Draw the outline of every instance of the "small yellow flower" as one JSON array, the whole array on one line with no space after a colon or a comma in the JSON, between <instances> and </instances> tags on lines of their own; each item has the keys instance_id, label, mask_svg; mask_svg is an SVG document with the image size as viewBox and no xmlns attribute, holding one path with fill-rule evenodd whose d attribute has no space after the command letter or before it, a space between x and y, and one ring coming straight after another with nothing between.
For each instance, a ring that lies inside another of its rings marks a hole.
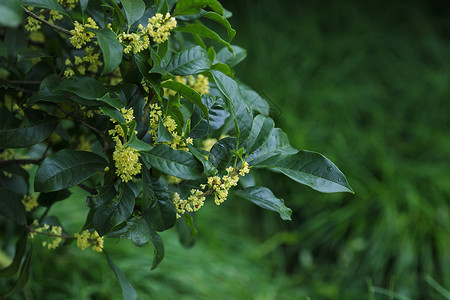
<instances>
[{"instance_id":1,"label":"small yellow flower","mask_svg":"<svg viewBox=\"0 0 450 300\"><path fill-rule=\"evenodd\" d=\"M147 32L153 39L156 43L162 43L168 40L171 30L176 27L177 23L176 19L168 13L164 16L160 13L156 13L152 18L149 18L147 28Z\"/></svg>"},{"instance_id":2,"label":"small yellow flower","mask_svg":"<svg viewBox=\"0 0 450 300\"><path fill-rule=\"evenodd\" d=\"M28 212L32 211L33 210L37 207L38 207L38 204L36 195L32 194L28 195L24 195L21 202L25 206L25 210Z\"/></svg>"}]
</instances>

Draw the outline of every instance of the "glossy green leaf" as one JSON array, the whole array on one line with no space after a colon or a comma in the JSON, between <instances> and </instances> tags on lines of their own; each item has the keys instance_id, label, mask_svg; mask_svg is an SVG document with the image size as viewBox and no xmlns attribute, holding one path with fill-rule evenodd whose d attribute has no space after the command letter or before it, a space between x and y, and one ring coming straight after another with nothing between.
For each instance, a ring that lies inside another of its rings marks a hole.
<instances>
[{"instance_id":1,"label":"glossy green leaf","mask_svg":"<svg viewBox=\"0 0 450 300\"><path fill-rule=\"evenodd\" d=\"M10 60L11 60L15 59L19 50L23 48L27 47L28 41L27 36L22 30L18 29L7 29L4 36L5 46L7 55Z\"/></svg>"},{"instance_id":2,"label":"glossy green leaf","mask_svg":"<svg viewBox=\"0 0 450 300\"><path fill-rule=\"evenodd\" d=\"M22 2L23 6L28 7L41 8L45 8L49 9L54 10L64 15L69 16L62 6L59 4L57 0L22 0Z\"/></svg>"},{"instance_id":3,"label":"glossy green leaf","mask_svg":"<svg viewBox=\"0 0 450 300\"><path fill-rule=\"evenodd\" d=\"M202 163L204 171L203 172L203 176L208 177L209 177L213 176L217 174L217 170L214 166L204 155L201 151L197 149L193 146L189 144L188 145L189 151Z\"/></svg>"},{"instance_id":4,"label":"glossy green leaf","mask_svg":"<svg viewBox=\"0 0 450 300\"><path fill-rule=\"evenodd\" d=\"M267 101L263 98L256 92L247 86L241 83L239 83L239 85L242 95L246 101L253 110L262 114L268 116L270 112L270 107Z\"/></svg>"},{"instance_id":5,"label":"glossy green leaf","mask_svg":"<svg viewBox=\"0 0 450 300\"><path fill-rule=\"evenodd\" d=\"M132 216L126 221L127 225L125 233L122 236L122 238L128 239L137 246L141 247L147 243L150 239L151 235L151 229L145 218L141 216L140 217L136 216Z\"/></svg>"},{"instance_id":6,"label":"glossy green leaf","mask_svg":"<svg viewBox=\"0 0 450 300\"><path fill-rule=\"evenodd\" d=\"M271 190L266 187L255 186L235 191L234 193L238 196L250 201L258 206L268 210L278 212L283 220L291 220L292 210L285 206L283 199L278 198L273 194Z\"/></svg>"},{"instance_id":7,"label":"glossy green leaf","mask_svg":"<svg viewBox=\"0 0 450 300\"><path fill-rule=\"evenodd\" d=\"M253 152L264 144L269 138L274 127L274 121L270 118L263 115L257 115L253 120L251 131L248 138L247 143L246 149L248 154Z\"/></svg>"},{"instance_id":8,"label":"glossy green leaf","mask_svg":"<svg viewBox=\"0 0 450 300\"><path fill-rule=\"evenodd\" d=\"M111 10L113 10L118 19L114 18L113 19L113 30L119 29L121 32L125 25L125 18L121 9L118 5L116 1L117 0L111 0L108 2L112 5ZM117 23L118 20L118 25Z\"/></svg>"},{"instance_id":9,"label":"glossy green leaf","mask_svg":"<svg viewBox=\"0 0 450 300\"><path fill-rule=\"evenodd\" d=\"M107 92L107 91L103 84L99 81L93 78L87 77L81 77L73 76L66 79L61 82L54 90L60 90L70 92L75 94L82 98L91 100L95 100L103 97Z\"/></svg>"},{"instance_id":10,"label":"glossy green leaf","mask_svg":"<svg viewBox=\"0 0 450 300\"><path fill-rule=\"evenodd\" d=\"M70 94L64 91L53 91L48 88L44 88L31 96L28 101L27 104L29 107L38 102L53 102L55 103L67 101L69 98Z\"/></svg>"},{"instance_id":11,"label":"glossy green leaf","mask_svg":"<svg viewBox=\"0 0 450 300\"><path fill-rule=\"evenodd\" d=\"M126 277L126 276L120 268L116 265L114 263L109 256L105 251L103 251L110 267L113 271L120 284L123 294L123 299L126 300L133 300L137 299L137 294L135 290Z\"/></svg>"},{"instance_id":12,"label":"glossy green leaf","mask_svg":"<svg viewBox=\"0 0 450 300\"><path fill-rule=\"evenodd\" d=\"M43 51L31 49L29 48L22 48L18 51L17 56L18 62L30 61L31 60L43 58L50 58L52 57L48 54L43 52Z\"/></svg>"},{"instance_id":13,"label":"glossy green leaf","mask_svg":"<svg viewBox=\"0 0 450 300\"><path fill-rule=\"evenodd\" d=\"M287 154L274 156L262 163L258 164L258 166L268 167L276 170L284 174L297 182L307 185L314 189L324 193L345 192L353 193L353 191L349 185L343 173L329 160L321 154L314 152L306 151L302 150L294 154Z\"/></svg>"},{"instance_id":14,"label":"glossy green leaf","mask_svg":"<svg viewBox=\"0 0 450 300\"><path fill-rule=\"evenodd\" d=\"M151 177L148 168L143 168L143 186L142 193L143 197L142 201L143 211L143 216L152 229L158 231L163 231L171 228L175 225L176 219L176 211L171 197L166 186L157 178Z\"/></svg>"},{"instance_id":15,"label":"glossy green leaf","mask_svg":"<svg viewBox=\"0 0 450 300\"><path fill-rule=\"evenodd\" d=\"M166 127L165 127L163 123L162 118L159 118L159 121L157 133L157 138L155 142L155 143L166 142L171 142L173 141L173 137Z\"/></svg>"},{"instance_id":16,"label":"glossy green leaf","mask_svg":"<svg viewBox=\"0 0 450 300\"><path fill-rule=\"evenodd\" d=\"M71 193L68 189L64 189L64 190L46 193L40 193L40 194L37 200L40 206L50 207L55 202L64 200L70 197Z\"/></svg>"},{"instance_id":17,"label":"glossy green leaf","mask_svg":"<svg viewBox=\"0 0 450 300\"><path fill-rule=\"evenodd\" d=\"M250 107L246 102L242 95L238 85L234 80L222 73L214 70L210 70L216 84L220 91L225 97L229 101L229 105L231 108L231 112L235 122L236 133L238 138L238 143L241 144L246 140L250 132L252 125L253 118L252 111Z\"/></svg>"},{"instance_id":18,"label":"glossy green leaf","mask_svg":"<svg viewBox=\"0 0 450 300\"><path fill-rule=\"evenodd\" d=\"M21 201L22 196L4 187L0 187L0 214L7 218L14 220L17 224L22 225L26 225L26 216L25 209Z\"/></svg>"},{"instance_id":19,"label":"glossy green leaf","mask_svg":"<svg viewBox=\"0 0 450 300\"><path fill-rule=\"evenodd\" d=\"M91 152L69 150L71 149L65 149L49 156L43 161L36 173L34 185L35 191L46 192L50 192L64 189L78 184L82 182L93 175L98 171L102 171L109 164L100 156Z\"/></svg>"},{"instance_id":20,"label":"glossy green leaf","mask_svg":"<svg viewBox=\"0 0 450 300\"><path fill-rule=\"evenodd\" d=\"M27 234L23 234L17 241L15 247L15 252L13 260L9 266L1 270L0 271L0 277L7 277L5 278L11 277L19 271L20 265L23 259L23 257L26 251L27 239Z\"/></svg>"},{"instance_id":21,"label":"glossy green leaf","mask_svg":"<svg viewBox=\"0 0 450 300\"><path fill-rule=\"evenodd\" d=\"M233 49L234 53L230 52L228 48L225 47L220 50L217 54L216 59L221 62L230 66L231 68L235 66L245 59L247 55L247 53L246 49L240 47L235 45L230 45Z\"/></svg>"},{"instance_id":22,"label":"glossy green leaf","mask_svg":"<svg viewBox=\"0 0 450 300\"><path fill-rule=\"evenodd\" d=\"M229 40L231 43L231 41L234 37L236 34L236 30L234 30L229 22L225 17L220 14L213 12L208 12L203 15L203 17L204 17L214 21L224 26L227 31Z\"/></svg>"},{"instance_id":23,"label":"glossy green leaf","mask_svg":"<svg viewBox=\"0 0 450 300\"><path fill-rule=\"evenodd\" d=\"M19 148L31 146L38 143L43 141L52 134L58 124L59 120L55 118L47 115L44 119L33 125L25 127L20 128L6 129L0 130L0 148Z\"/></svg>"},{"instance_id":24,"label":"glossy green leaf","mask_svg":"<svg viewBox=\"0 0 450 300\"><path fill-rule=\"evenodd\" d=\"M188 152L180 150L175 150L166 145L157 145L150 151L141 153L144 162L147 166L149 168L153 167L158 170L169 175L188 180L193 180L198 179L202 176L201 166L192 154Z\"/></svg>"},{"instance_id":25,"label":"glossy green leaf","mask_svg":"<svg viewBox=\"0 0 450 300\"><path fill-rule=\"evenodd\" d=\"M192 15L196 14L200 12L202 8L208 6L216 12L222 15L223 15L224 11L223 7L222 6L219 1L215 0L179 0L176 6L173 14L174 16L179 15Z\"/></svg>"},{"instance_id":26,"label":"glossy green leaf","mask_svg":"<svg viewBox=\"0 0 450 300\"><path fill-rule=\"evenodd\" d=\"M208 109L209 121L198 107L194 107L194 109L191 118L191 128L189 134L189 136L194 138L203 137L211 133L220 128L224 125L226 120L230 114L225 110L223 100L215 96L203 95L202 98L203 103L207 106Z\"/></svg>"},{"instance_id":27,"label":"glossy green leaf","mask_svg":"<svg viewBox=\"0 0 450 300\"><path fill-rule=\"evenodd\" d=\"M298 150L292 147L289 142L287 135L282 130L278 128L274 128L271 133L269 139L260 147L253 152L249 156L246 160L250 165L255 165L264 164L266 160L267 160L273 157L288 154L294 154L298 152Z\"/></svg>"},{"instance_id":28,"label":"glossy green leaf","mask_svg":"<svg viewBox=\"0 0 450 300\"><path fill-rule=\"evenodd\" d=\"M93 221L94 227L101 236L102 236L110 232L113 227L123 222L132 214L135 204L135 196L132 190L126 183L122 183L119 188L119 195L110 199L106 201L100 206L96 209L94 214Z\"/></svg>"},{"instance_id":29,"label":"glossy green leaf","mask_svg":"<svg viewBox=\"0 0 450 300\"><path fill-rule=\"evenodd\" d=\"M120 0L123 6L128 23L128 28L143 16L145 9L145 5L144 1L140 0Z\"/></svg>"},{"instance_id":30,"label":"glossy green leaf","mask_svg":"<svg viewBox=\"0 0 450 300\"><path fill-rule=\"evenodd\" d=\"M106 74L111 72L115 70L119 66L122 61L123 47L112 30L106 28L104 29L92 29L96 34L98 42L103 54L104 66L102 74Z\"/></svg>"},{"instance_id":31,"label":"glossy green leaf","mask_svg":"<svg viewBox=\"0 0 450 300\"><path fill-rule=\"evenodd\" d=\"M0 16L2 16L0 19L0 25L8 27L17 27L21 22L23 18L23 11L21 5L21 1L19 0L4 0L0 5Z\"/></svg>"},{"instance_id":32,"label":"glossy green leaf","mask_svg":"<svg viewBox=\"0 0 450 300\"><path fill-rule=\"evenodd\" d=\"M19 276L13 287L7 292L4 294L0 294L0 298L7 298L14 295L19 292L24 288L28 281L29 275L31 269L31 265L32 251L33 250L32 245L31 246L23 262L20 272Z\"/></svg>"},{"instance_id":33,"label":"glossy green leaf","mask_svg":"<svg viewBox=\"0 0 450 300\"><path fill-rule=\"evenodd\" d=\"M177 31L189 33L194 34L196 34L203 38L206 38L211 39L225 46L232 52L234 51L230 44L226 41L221 38L217 33L204 25L197 23L189 23L181 27L177 27L173 29L173 31Z\"/></svg>"},{"instance_id":34,"label":"glossy green leaf","mask_svg":"<svg viewBox=\"0 0 450 300\"><path fill-rule=\"evenodd\" d=\"M209 152L213 155L212 156L211 160L215 167L219 169L224 169L228 165L229 161L233 155L232 150L233 152L236 148L236 138L232 137L227 137L220 140L215 144L213 146Z\"/></svg>"},{"instance_id":35,"label":"glossy green leaf","mask_svg":"<svg viewBox=\"0 0 450 300\"><path fill-rule=\"evenodd\" d=\"M113 119L119 123L125 123L125 120L122 113L118 110L114 108L112 108L108 106L101 106L100 109L103 114Z\"/></svg>"},{"instance_id":36,"label":"glossy green leaf","mask_svg":"<svg viewBox=\"0 0 450 300\"><path fill-rule=\"evenodd\" d=\"M211 62L209 59L208 53L202 47L198 46L188 48L184 49L173 56L166 68L167 72L168 72L174 75L178 75L183 76L195 74L211 68Z\"/></svg>"},{"instance_id":37,"label":"glossy green leaf","mask_svg":"<svg viewBox=\"0 0 450 300\"><path fill-rule=\"evenodd\" d=\"M149 144L137 138L138 137L134 134L133 133L129 140L125 145L133 148L140 151L149 151L154 147Z\"/></svg>"},{"instance_id":38,"label":"glossy green leaf","mask_svg":"<svg viewBox=\"0 0 450 300\"><path fill-rule=\"evenodd\" d=\"M161 84L161 87L169 88L170 89L180 93L185 99L196 105L200 108L207 118L208 120L209 118L208 109L204 103L202 101L201 95L191 88L179 82L170 80L171 81L166 81Z\"/></svg>"},{"instance_id":39,"label":"glossy green leaf","mask_svg":"<svg viewBox=\"0 0 450 300\"><path fill-rule=\"evenodd\" d=\"M155 232L152 232L151 238L151 242L154 248L154 256L151 269L155 269L163 259L165 251L163 241L159 235Z\"/></svg>"}]
</instances>

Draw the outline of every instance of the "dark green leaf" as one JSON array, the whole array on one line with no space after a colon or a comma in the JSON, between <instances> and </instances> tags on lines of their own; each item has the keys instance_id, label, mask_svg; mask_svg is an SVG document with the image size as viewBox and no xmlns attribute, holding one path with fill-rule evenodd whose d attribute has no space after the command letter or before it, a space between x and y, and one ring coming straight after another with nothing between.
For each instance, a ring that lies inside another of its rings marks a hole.
<instances>
[{"instance_id":1,"label":"dark green leaf","mask_svg":"<svg viewBox=\"0 0 450 300\"><path fill-rule=\"evenodd\" d=\"M24 31L17 29L7 29L4 38L6 50L9 59L11 60L15 58L16 57L19 50L26 47L28 43L27 41L27 37L24 32Z\"/></svg>"},{"instance_id":2,"label":"dark green leaf","mask_svg":"<svg viewBox=\"0 0 450 300\"><path fill-rule=\"evenodd\" d=\"M8 27L16 27L20 24L22 20L23 12L21 5L21 1L19 0L5 0L7 1L2 1L2 3L0 3L0 16L2 16L0 19L0 25Z\"/></svg>"},{"instance_id":3,"label":"dark green leaf","mask_svg":"<svg viewBox=\"0 0 450 300\"><path fill-rule=\"evenodd\" d=\"M203 38L206 38L211 39L220 43L225 46L232 52L234 51L230 44L226 41L221 38L216 32L201 24L197 23L189 23L181 27L177 27L172 30L176 31L185 32L193 34L197 34Z\"/></svg>"},{"instance_id":4,"label":"dark green leaf","mask_svg":"<svg viewBox=\"0 0 450 300\"><path fill-rule=\"evenodd\" d=\"M283 220L291 220L292 210L285 206L283 199L278 198L273 194L271 190L265 187L254 186L244 189L235 191L235 194L238 196L248 200L261 207L273 211L278 212Z\"/></svg>"},{"instance_id":5,"label":"dark green leaf","mask_svg":"<svg viewBox=\"0 0 450 300\"><path fill-rule=\"evenodd\" d=\"M235 45L231 45L234 51L234 54L230 52L228 48L222 48L217 54L216 59L221 62L230 66L231 68L235 66L245 59L247 55L247 53L245 49Z\"/></svg>"},{"instance_id":6,"label":"dark green leaf","mask_svg":"<svg viewBox=\"0 0 450 300\"><path fill-rule=\"evenodd\" d=\"M184 219L188 227L190 228L191 232L189 239L191 242L194 238L198 233L198 231L195 226L194 221L191 215L187 213L184 214Z\"/></svg>"},{"instance_id":7,"label":"dark green leaf","mask_svg":"<svg viewBox=\"0 0 450 300\"><path fill-rule=\"evenodd\" d=\"M57 1L58 0L22 0L22 4L27 7L29 6L37 8L45 8L57 11L58 12L67 16L69 16L68 15L64 9Z\"/></svg>"},{"instance_id":8,"label":"dark green leaf","mask_svg":"<svg viewBox=\"0 0 450 300\"><path fill-rule=\"evenodd\" d=\"M163 118L159 118L159 121L157 134L157 138L155 142L155 143L166 142L172 142L173 140L173 138L171 134L168 130L164 125L162 119Z\"/></svg>"},{"instance_id":9,"label":"dark green leaf","mask_svg":"<svg viewBox=\"0 0 450 300\"><path fill-rule=\"evenodd\" d=\"M101 236L102 236L110 232L113 227L125 221L132 213L134 208L135 202L135 196L132 190L126 183L122 183L119 189L119 195L105 202L95 210L93 219L94 227Z\"/></svg>"},{"instance_id":10,"label":"dark green leaf","mask_svg":"<svg viewBox=\"0 0 450 300\"><path fill-rule=\"evenodd\" d=\"M198 46L188 48L184 49L180 52L175 54L170 61L166 68L167 72L168 72L174 75L178 75L183 76L195 74L211 68L211 61L209 60L208 53L202 47Z\"/></svg>"},{"instance_id":11,"label":"dark green leaf","mask_svg":"<svg viewBox=\"0 0 450 300\"><path fill-rule=\"evenodd\" d=\"M204 103L202 101L201 95L191 88L179 82L174 81L170 80L171 81L166 81L161 84L161 87L169 88L170 89L180 93L183 97L200 108L205 115L208 120L209 118L208 109Z\"/></svg>"},{"instance_id":12,"label":"dark green leaf","mask_svg":"<svg viewBox=\"0 0 450 300\"><path fill-rule=\"evenodd\" d=\"M82 182L93 175L98 171L102 171L107 166L107 162L100 156L92 152L80 151L76 151L67 149L58 152L47 157L42 163L37 171L34 184L35 191L46 192L50 192L64 189L78 184Z\"/></svg>"},{"instance_id":13,"label":"dark green leaf","mask_svg":"<svg viewBox=\"0 0 450 300\"><path fill-rule=\"evenodd\" d=\"M210 151L212 155L211 159L213 163L216 168L223 169L227 166L230 159L233 155L232 151L236 149L236 138L232 137L227 137L220 140L215 144L214 145Z\"/></svg>"},{"instance_id":14,"label":"dark green leaf","mask_svg":"<svg viewBox=\"0 0 450 300\"><path fill-rule=\"evenodd\" d=\"M130 283L121 269L117 266L114 263L110 258L108 254L104 251L107 260L110 267L113 271L121 286L123 294L123 299L126 300L133 300L137 299L137 295L136 292L133 287Z\"/></svg>"},{"instance_id":15,"label":"dark green leaf","mask_svg":"<svg viewBox=\"0 0 450 300\"><path fill-rule=\"evenodd\" d=\"M189 136L194 138L203 137L211 133L220 128L224 125L226 120L229 116L229 113L223 108L224 104L222 99L214 96L202 95L202 100L208 109L209 122L203 113L198 107L194 107L193 113L191 117L191 129L189 133Z\"/></svg>"},{"instance_id":16,"label":"dark green leaf","mask_svg":"<svg viewBox=\"0 0 450 300\"><path fill-rule=\"evenodd\" d=\"M108 106L101 106L100 109L103 114L113 119L119 123L125 123L125 120L122 113L118 110L114 108L112 108Z\"/></svg>"},{"instance_id":17,"label":"dark green leaf","mask_svg":"<svg viewBox=\"0 0 450 300\"><path fill-rule=\"evenodd\" d=\"M197 149L193 146L189 144L188 145L189 151L202 163L204 171L203 176L209 177L217 174L217 170L211 162L206 158L205 158L204 154Z\"/></svg>"},{"instance_id":18,"label":"dark green leaf","mask_svg":"<svg viewBox=\"0 0 450 300\"><path fill-rule=\"evenodd\" d=\"M115 95L117 97L111 97L111 93L108 93L103 96L104 97L98 98L96 99L99 101L101 101L117 109L120 109L125 107L126 102L123 101Z\"/></svg>"},{"instance_id":19,"label":"dark green leaf","mask_svg":"<svg viewBox=\"0 0 450 300\"><path fill-rule=\"evenodd\" d=\"M133 148L139 151L149 151L154 147L149 144L137 138L136 134L133 133L130 138L128 142L125 145Z\"/></svg>"},{"instance_id":20,"label":"dark green leaf","mask_svg":"<svg viewBox=\"0 0 450 300\"><path fill-rule=\"evenodd\" d=\"M229 105L231 109L232 115L235 121L236 132L238 139L239 145L243 143L247 138L250 132L252 124L253 117L251 108L249 106L246 102L242 95L238 85L234 80L220 72L219 71L211 70L211 73L217 86L222 94L224 95L229 102Z\"/></svg>"},{"instance_id":21,"label":"dark green leaf","mask_svg":"<svg viewBox=\"0 0 450 300\"><path fill-rule=\"evenodd\" d=\"M55 203L55 202L64 200L70 197L71 193L68 189L64 189L64 190L46 193L40 193L40 194L37 201L38 201L39 205L47 207L49 207Z\"/></svg>"},{"instance_id":22,"label":"dark green leaf","mask_svg":"<svg viewBox=\"0 0 450 300\"><path fill-rule=\"evenodd\" d=\"M179 0L176 6L173 14L174 16L179 15L193 15L199 13L201 9L207 6L208 6L216 12L222 15L223 15L224 11L223 7L222 6L219 1L215 0Z\"/></svg>"},{"instance_id":23,"label":"dark green leaf","mask_svg":"<svg viewBox=\"0 0 450 300\"><path fill-rule=\"evenodd\" d=\"M98 194L90 199L92 200L88 202L89 207L92 208L97 208L104 204L105 203L112 200L116 195L116 189L115 189L113 184L103 185L98 191Z\"/></svg>"},{"instance_id":24,"label":"dark green leaf","mask_svg":"<svg viewBox=\"0 0 450 300\"><path fill-rule=\"evenodd\" d=\"M273 156L269 160L257 165L271 168L277 170L296 181L311 187L316 190L326 193L341 192L348 192L353 193L353 191L349 185L343 173L332 162L322 155L318 153L303 150L293 154L289 154Z\"/></svg>"},{"instance_id":25,"label":"dark green leaf","mask_svg":"<svg viewBox=\"0 0 450 300\"><path fill-rule=\"evenodd\" d=\"M116 27L119 27L118 28L121 32L125 25L125 18L122 12L122 11L115 0L110 0L109 2L111 3L112 7L111 9L115 12L118 18L119 24L115 26L113 26L113 30L117 31L116 30ZM114 23L118 24L117 23L116 18L114 18Z\"/></svg>"},{"instance_id":26,"label":"dark green leaf","mask_svg":"<svg viewBox=\"0 0 450 300\"><path fill-rule=\"evenodd\" d=\"M42 51L32 49L28 48L22 48L18 51L17 55L18 61L19 62L29 61L38 58L51 58L51 56L50 55L45 53Z\"/></svg>"},{"instance_id":27,"label":"dark green leaf","mask_svg":"<svg viewBox=\"0 0 450 300\"><path fill-rule=\"evenodd\" d=\"M239 85L241 92L243 96L246 101L254 111L258 112L267 116L268 116L270 111L270 107L267 101L264 99L256 92L247 86L241 83L239 83Z\"/></svg>"},{"instance_id":28,"label":"dark green leaf","mask_svg":"<svg viewBox=\"0 0 450 300\"><path fill-rule=\"evenodd\" d=\"M24 287L28 281L29 274L31 269L32 248L32 244L26 256L21 268L20 274L15 284L14 285L6 294L0 295L0 298L6 298L11 296L21 291Z\"/></svg>"},{"instance_id":29,"label":"dark green leaf","mask_svg":"<svg viewBox=\"0 0 450 300\"><path fill-rule=\"evenodd\" d=\"M122 60L123 51L123 47L112 30L106 28L104 29L94 29L90 30L96 32L98 42L103 54L104 64L102 75L114 71L120 64Z\"/></svg>"},{"instance_id":30,"label":"dark green leaf","mask_svg":"<svg viewBox=\"0 0 450 300\"><path fill-rule=\"evenodd\" d=\"M264 144L269 138L274 127L274 121L270 118L263 115L259 115L254 118L250 134L247 141L247 145L246 149L248 154L250 154L256 150Z\"/></svg>"},{"instance_id":31,"label":"dark green leaf","mask_svg":"<svg viewBox=\"0 0 450 300\"><path fill-rule=\"evenodd\" d=\"M176 219L176 214L174 205L166 186L158 179L150 176L150 171L145 167L143 170L143 205L143 216L152 229L158 231L163 231L171 228L175 225Z\"/></svg>"},{"instance_id":32,"label":"dark green leaf","mask_svg":"<svg viewBox=\"0 0 450 300\"><path fill-rule=\"evenodd\" d=\"M128 28L143 16L145 9L145 5L144 1L140 0L120 0L122 4L125 11L125 14L128 21Z\"/></svg>"},{"instance_id":33,"label":"dark green leaf","mask_svg":"<svg viewBox=\"0 0 450 300\"><path fill-rule=\"evenodd\" d=\"M230 24L226 18L220 14L213 12L208 12L203 15L203 17L204 17L214 21L224 26L227 31L229 40L231 43L231 41L234 37L236 35L236 31L233 29L232 28Z\"/></svg>"},{"instance_id":34,"label":"dark green leaf","mask_svg":"<svg viewBox=\"0 0 450 300\"><path fill-rule=\"evenodd\" d=\"M151 242L154 248L154 256L152 265L151 270L155 269L163 259L164 257L164 253L165 253L163 241L159 235L155 232L152 232L151 238L150 242Z\"/></svg>"},{"instance_id":35,"label":"dark green leaf","mask_svg":"<svg viewBox=\"0 0 450 300\"><path fill-rule=\"evenodd\" d=\"M180 150L175 150L166 145L157 145L150 151L141 153L144 162L147 166L149 168L153 167L164 173L180 178L188 180L200 179L202 173L200 164L198 162L191 153Z\"/></svg>"},{"instance_id":36,"label":"dark green leaf","mask_svg":"<svg viewBox=\"0 0 450 300\"><path fill-rule=\"evenodd\" d=\"M40 142L41 142L51 135L55 129L57 125L59 120L51 116L47 116L47 117L36 124L26 127L0 130L0 148L19 148L31 146Z\"/></svg>"},{"instance_id":37,"label":"dark green leaf","mask_svg":"<svg viewBox=\"0 0 450 300\"><path fill-rule=\"evenodd\" d=\"M53 91L48 88L45 88L37 92L31 97L29 99L27 104L28 106L29 107L38 102L54 102L54 103L67 101L69 97L70 94L66 92L62 91Z\"/></svg>"},{"instance_id":38,"label":"dark green leaf","mask_svg":"<svg viewBox=\"0 0 450 300\"><path fill-rule=\"evenodd\" d=\"M131 240L136 246L141 247L149 241L151 236L151 229L145 218L141 217L133 216L126 221L127 225L126 230L122 237Z\"/></svg>"},{"instance_id":39,"label":"dark green leaf","mask_svg":"<svg viewBox=\"0 0 450 300\"><path fill-rule=\"evenodd\" d=\"M7 277L5 278L11 277L18 272L21 263L26 250L27 240L27 234L23 234L17 241L16 243L15 250L15 254L12 263L7 267L1 270L0 271L0 277Z\"/></svg>"},{"instance_id":40,"label":"dark green leaf","mask_svg":"<svg viewBox=\"0 0 450 300\"><path fill-rule=\"evenodd\" d=\"M60 90L64 91L71 92L79 96L79 97L91 100L95 100L103 97L107 92L107 91L103 84L99 81L93 78L87 77L81 77L73 76L66 79L61 82L56 88L56 90Z\"/></svg>"}]
</instances>

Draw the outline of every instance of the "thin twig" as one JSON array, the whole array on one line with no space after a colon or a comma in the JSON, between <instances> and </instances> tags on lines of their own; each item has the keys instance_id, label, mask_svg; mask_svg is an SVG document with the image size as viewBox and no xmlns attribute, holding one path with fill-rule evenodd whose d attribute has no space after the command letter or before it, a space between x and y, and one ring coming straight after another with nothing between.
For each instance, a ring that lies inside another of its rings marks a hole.
<instances>
[{"instance_id":1,"label":"thin twig","mask_svg":"<svg viewBox=\"0 0 450 300\"><path fill-rule=\"evenodd\" d=\"M77 118L71 113L67 111L59 105L55 104L56 107L68 116L69 116L76 122L94 131L102 136L104 136L104 132L103 132L92 126Z\"/></svg>"},{"instance_id":2,"label":"thin twig","mask_svg":"<svg viewBox=\"0 0 450 300\"><path fill-rule=\"evenodd\" d=\"M88 192L91 194L97 194L97 191L96 190L85 185L80 183L81 184L78 184L79 187Z\"/></svg>"},{"instance_id":3,"label":"thin twig","mask_svg":"<svg viewBox=\"0 0 450 300\"><path fill-rule=\"evenodd\" d=\"M51 237L55 237L67 239L76 239L75 237L71 236L64 235L60 235L44 232L39 231L31 229L30 227L26 227L26 228L29 233L33 233L47 236Z\"/></svg>"},{"instance_id":4,"label":"thin twig","mask_svg":"<svg viewBox=\"0 0 450 300\"><path fill-rule=\"evenodd\" d=\"M54 29L64 33L68 35L71 35L70 31L68 30L51 23L35 14L26 8L24 6L23 8L26 14L35 19L53 28Z\"/></svg>"}]
</instances>

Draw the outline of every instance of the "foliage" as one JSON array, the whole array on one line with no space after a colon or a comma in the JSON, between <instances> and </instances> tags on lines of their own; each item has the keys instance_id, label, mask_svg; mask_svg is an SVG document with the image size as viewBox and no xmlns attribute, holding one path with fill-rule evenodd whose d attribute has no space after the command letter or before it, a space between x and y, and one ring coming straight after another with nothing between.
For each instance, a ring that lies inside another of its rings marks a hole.
<instances>
[{"instance_id":1,"label":"foliage","mask_svg":"<svg viewBox=\"0 0 450 300\"><path fill-rule=\"evenodd\" d=\"M33 239L44 235L43 247L54 249L76 241L78 248L104 252L108 263L119 282L125 299L134 299L138 296L124 274L104 250L104 237L129 240L139 247L149 243L154 247L153 270L164 258L164 245L160 233L179 224L181 239L189 245L197 232L194 223L195 213L210 199L220 206L232 193L265 208L278 212L284 221L290 219L291 211L268 187L240 184L240 180L254 169L266 169L281 173L298 182L322 192L353 192L344 176L336 166L321 154L293 148L285 134L268 115L267 102L248 87L236 80L233 69L245 56L245 50L230 44L235 34L227 19L232 15L216 0L206 1L183 0L175 1L112 0L94 1L49 0L45 1L11 0L1 7L0 15L22 9L28 16L26 25L22 25L23 14L17 12L5 20L4 34L0 44L1 97L0 116L1 181L0 186L2 224L6 229L3 237L10 242L17 240L14 258L10 266L0 271L3 277L16 279L2 296L14 295L25 286L30 272ZM54 203L67 200L77 185L89 193L86 202L89 208L85 224L74 233L67 232L56 216L48 216ZM228 36L224 37L213 27L207 24L211 21L224 28Z\"/></svg>"}]
</instances>

